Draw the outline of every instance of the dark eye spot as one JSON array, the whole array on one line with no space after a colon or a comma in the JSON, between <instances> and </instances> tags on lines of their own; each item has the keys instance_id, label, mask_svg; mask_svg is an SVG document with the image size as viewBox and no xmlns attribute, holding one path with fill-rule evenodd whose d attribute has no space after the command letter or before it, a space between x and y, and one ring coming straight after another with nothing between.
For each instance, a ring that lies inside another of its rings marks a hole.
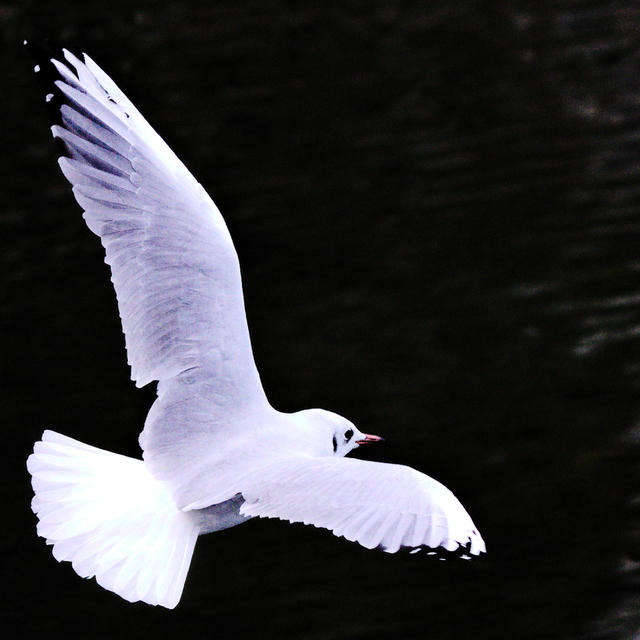
<instances>
[{"instance_id":1,"label":"dark eye spot","mask_svg":"<svg viewBox=\"0 0 640 640\"><path fill-rule=\"evenodd\" d=\"M353 430L349 429L344 434L346 440L348 441L353 435Z\"/></svg>"},{"instance_id":2,"label":"dark eye spot","mask_svg":"<svg viewBox=\"0 0 640 640\"><path fill-rule=\"evenodd\" d=\"M337 450L337 441L335 435L333 437L333 452L335 453Z\"/></svg>"}]
</instances>

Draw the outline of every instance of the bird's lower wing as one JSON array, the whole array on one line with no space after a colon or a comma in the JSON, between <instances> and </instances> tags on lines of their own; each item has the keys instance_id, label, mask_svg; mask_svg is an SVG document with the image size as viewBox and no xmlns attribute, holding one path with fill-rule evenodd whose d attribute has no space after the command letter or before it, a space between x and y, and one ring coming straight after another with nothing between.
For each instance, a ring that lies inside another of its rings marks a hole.
<instances>
[{"instance_id":1,"label":"bird's lower wing","mask_svg":"<svg viewBox=\"0 0 640 640\"><path fill-rule=\"evenodd\" d=\"M367 548L379 547L388 552L395 552L402 548L412 550L441 548L450 552L458 550L470 555L477 555L485 551L485 544L470 517L455 496L439 482L406 466L378 463L347 458L315 458L299 456L276 461L254 477L245 481L242 494L246 502L241 509L241 515L279 518L293 522L300 522L331 530L337 536L342 536Z\"/></svg>"}]
</instances>

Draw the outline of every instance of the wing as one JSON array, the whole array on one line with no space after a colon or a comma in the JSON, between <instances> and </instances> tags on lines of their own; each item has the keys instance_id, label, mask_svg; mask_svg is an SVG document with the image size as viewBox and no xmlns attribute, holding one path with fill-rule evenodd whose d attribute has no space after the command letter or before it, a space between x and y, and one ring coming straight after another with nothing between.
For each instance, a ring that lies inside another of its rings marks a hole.
<instances>
[{"instance_id":1,"label":"wing","mask_svg":"<svg viewBox=\"0 0 640 640\"><path fill-rule=\"evenodd\" d=\"M299 456L274 462L269 468L264 468L245 485L241 493L246 501L239 512L246 516L273 517L329 529L336 535L358 543L367 548L379 547L388 552L395 552L402 548L413 550L441 547L450 552L459 550L475 556L485 551L485 544L468 514L453 494L439 482L406 466L373 462L347 458L316 458Z\"/></svg>"},{"instance_id":2,"label":"wing","mask_svg":"<svg viewBox=\"0 0 640 640\"><path fill-rule=\"evenodd\" d=\"M154 421L148 423L140 439L146 456L152 459L152 471L168 478L177 462L195 454L191 464L197 465L197 447L222 423L232 427L246 408L266 402L252 354L243 300L238 258L222 216L209 196L111 79L86 54L83 62L64 49L59 61L30 46L38 63L35 69L47 87L47 101L57 123L52 128L53 135L63 142L67 155L59 159L60 168L73 187L74 196L83 209L88 228L100 237L110 266L124 332L132 379L140 387L154 380L160 381ZM209 407L207 420L202 414L192 422L199 436L190 442L191 421L169 426L162 420L176 400ZM209 418L212 410L225 418L216 423Z\"/></svg>"}]
</instances>

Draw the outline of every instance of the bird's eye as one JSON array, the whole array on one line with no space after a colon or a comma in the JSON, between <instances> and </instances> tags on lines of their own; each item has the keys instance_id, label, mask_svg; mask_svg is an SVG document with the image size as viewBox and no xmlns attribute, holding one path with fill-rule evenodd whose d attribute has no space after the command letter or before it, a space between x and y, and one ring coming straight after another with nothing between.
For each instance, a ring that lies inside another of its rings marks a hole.
<instances>
[{"instance_id":1,"label":"bird's eye","mask_svg":"<svg viewBox=\"0 0 640 640\"><path fill-rule=\"evenodd\" d=\"M333 444L333 448L334 454L337 450L337 441L335 436L334 434L332 444Z\"/></svg>"},{"instance_id":2,"label":"bird's eye","mask_svg":"<svg viewBox=\"0 0 640 640\"><path fill-rule=\"evenodd\" d=\"M353 430L350 429L346 431L344 435L346 440L349 440L353 435Z\"/></svg>"}]
</instances>

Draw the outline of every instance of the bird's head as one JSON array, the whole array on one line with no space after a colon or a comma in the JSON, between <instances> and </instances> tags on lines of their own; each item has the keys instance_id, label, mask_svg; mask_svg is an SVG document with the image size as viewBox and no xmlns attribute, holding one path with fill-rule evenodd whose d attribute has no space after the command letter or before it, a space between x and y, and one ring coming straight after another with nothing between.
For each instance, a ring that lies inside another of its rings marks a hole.
<instances>
[{"instance_id":1,"label":"bird's head","mask_svg":"<svg viewBox=\"0 0 640 640\"><path fill-rule=\"evenodd\" d=\"M314 442L320 455L344 456L359 446L383 441L382 437L363 433L355 427L355 425L345 418L335 413L321 409L309 409L296 414L303 419L305 427L313 434Z\"/></svg>"}]
</instances>

